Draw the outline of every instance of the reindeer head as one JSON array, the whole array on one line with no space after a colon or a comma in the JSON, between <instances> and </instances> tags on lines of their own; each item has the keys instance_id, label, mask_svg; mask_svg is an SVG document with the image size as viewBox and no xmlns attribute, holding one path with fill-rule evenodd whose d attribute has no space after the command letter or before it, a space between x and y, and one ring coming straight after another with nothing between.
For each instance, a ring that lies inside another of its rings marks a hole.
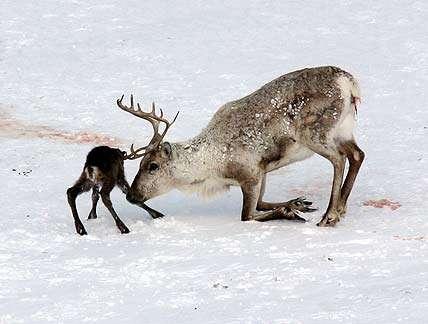
<instances>
[{"instance_id":1,"label":"reindeer head","mask_svg":"<svg viewBox=\"0 0 428 324\"><path fill-rule=\"evenodd\" d=\"M167 142L162 142L169 128L175 121L178 115L178 111L171 123L164 118L162 109L160 109L160 115L156 115L156 109L153 102L151 112L144 112L137 102L137 109L134 108L133 96L131 94L131 107L122 104L123 96L117 100L117 104L121 109L150 122L153 128L154 134L148 145L135 150L132 143L131 148L131 153L124 157L131 160L143 157L140 163L139 171L134 179L130 190L127 196L128 201L134 201L143 202L149 199L169 191L175 187L173 159L173 154L171 144ZM159 134L159 126L161 122L165 124L163 132Z\"/></svg>"}]
</instances>

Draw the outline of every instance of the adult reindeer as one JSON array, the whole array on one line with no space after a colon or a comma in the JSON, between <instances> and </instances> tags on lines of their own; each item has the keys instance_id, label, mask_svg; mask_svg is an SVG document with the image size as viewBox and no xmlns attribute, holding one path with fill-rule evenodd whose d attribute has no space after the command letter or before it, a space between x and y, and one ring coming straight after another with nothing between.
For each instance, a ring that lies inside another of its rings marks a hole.
<instances>
[{"instance_id":1,"label":"adult reindeer","mask_svg":"<svg viewBox=\"0 0 428 324\"><path fill-rule=\"evenodd\" d=\"M318 226L334 226L346 211L347 201L365 154L356 144L353 134L357 105L361 98L358 84L351 74L336 67L329 66L303 69L286 74L270 82L246 97L223 105L215 114L205 129L197 136L187 141L178 143L162 142L171 123L163 118L163 113L156 115L154 104L150 113L143 112L139 105L135 111L131 95L131 107L122 104L123 97L116 102L120 108L136 116L147 120L153 125L154 135L148 146L135 150L131 148L133 154L143 157L138 171L127 197L130 202L142 202L176 188L182 190L210 194L226 190L232 185L240 186L243 194L242 221L280 219L305 220L298 215L298 211L305 212L315 210L308 207L311 203L301 198L279 203L271 203L263 201L267 173L294 162L306 159L315 152L332 162L334 170L333 181L329 205ZM349 162L349 170L343 182L346 157ZM162 134L157 131L161 122L166 126Z\"/></svg>"}]
</instances>

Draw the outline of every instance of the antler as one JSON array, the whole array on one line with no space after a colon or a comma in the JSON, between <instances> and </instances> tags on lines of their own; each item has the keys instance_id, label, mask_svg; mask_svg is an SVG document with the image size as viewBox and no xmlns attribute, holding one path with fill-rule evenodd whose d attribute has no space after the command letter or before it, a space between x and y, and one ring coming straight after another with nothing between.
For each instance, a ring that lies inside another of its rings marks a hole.
<instances>
[{"instance_id":1,"label":"antler","mask_svg":"<svg viewBox=\"0 0 428 324\"><path fill-rule=\"evenodd\" d=\"M144 112L141 108L139 103L137 103L137 110L134 106L133 95L131 94L130 98L131 106L129 107L123 104L122 102L124 95L119 99L117 99L117 103L118 107L125 111L150 122L153 128L154 134L148 145L134 150L133 145L131 145L131 154L124 157L127 159L136 159L143 156L149 152L155 149L160 145L168 130L173 124L176 120L178 116L179 112L178 111L171 123L167 119L163 118L163 112L160 108L160 115L156 115L155 103L153 101L151 112ZM161 135L159 132L159 126L162 121L166 125ZM144 153L138 154L139 152L143 151L144 149Z\"/></svg>"},{"instance_id":2,"label":"antler","mask_svg":"<svg viewBox=\"0 0 428 324\"><path fill-rule=\"evenodd\" d=\"M139 154L137 154L141 151L145 150L147 147L147 146L139 148L136 150L135 151L132 143L130 148L131 152L130 154L126 153L125 152L124 159L125 160L132 160L137 159L143 157L146 152Z\"/></svg>"}]
</instances>

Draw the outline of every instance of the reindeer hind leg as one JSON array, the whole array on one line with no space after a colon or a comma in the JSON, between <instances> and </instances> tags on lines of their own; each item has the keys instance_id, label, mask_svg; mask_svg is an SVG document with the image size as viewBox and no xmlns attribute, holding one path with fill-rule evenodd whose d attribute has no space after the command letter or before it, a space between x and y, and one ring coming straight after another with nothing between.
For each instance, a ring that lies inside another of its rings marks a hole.
<instances>
[{"instance_id":1,"label":"reindeer hind leg","mask_svg":"<svg viewBox=\"0 0 428 324\"><path fill-rule=\"evenodd\" d=\"M340 219L340 214L338 211L341 195L341 189L342 185L345 166L345 155L340 151L338 147L328 147L321 145L311 145L310 148L316 153L322 156L331 162L333 166L334 173L332 186L329 203L326 211L321 220L317 225L320 226L334 226Z\"/></svg>"},{"instance_id":2,"label":"reindeer hind leg","mask_svg":"<svg viewBox=\"0 0 428 324\"><path fill-rule=\"evenodd\" d=\"M266 174L264 174L262 181L259 198L258 199L256 209L258 211L267 211L276 209L281 208L288 208L296 211L303 212L313 212L317 210L316 208L311 208L312 202L308 201L304 197L300 197L284 202L280 202L276 203L268 202L263 201L264 191L265 193L266 178Z\"/></svg>"},{"instance_id":3,"label":"reindeer hind leg","mask_svg":"<svg viewBox=\"0 0 428 324\"><path fill-rule=\"evenodd\" d=\"M100 196L99 193L99 188L95 185L94 185L92 193L92 208L89 214L88 219L95 219L97 218L97 214L96 210L98 201Z\"/></svg>"},{"instance_id":4,"label":"reindeer hind leg","mask_svg":"<svg viewBox=\"0 0 428 324\"><path fill-rule=\"evenodd\" d=\"M301 217L295 212L289 208L285 207L281 207L261 213L256 211L256 207L259 200L259 196L263 191L263 178L258 181L253 181L245 182L241 184L241 188L243 195L243 204L241 218L242 221L254 220L262 222L266 221L282 219L294 220L296 221L305 222L306 220Z\"/></svg>"},{"instance_id":5,"label":"reindeer hind leg","mask_svg":"<svg viewBox=\"0 0 428 324\"><path fill-rule=\"evenodd\" d=\"M349 167L348 172L341 189L341 195L338 210L341 215L346 214L346 207L348 198L352 189L360 168L364 160L365 154L357 145L354 140L343 143L341 146L345 153L349 163Z\"/></svg>"},{"instance_id":6,"label":"reindeer hind leg","mask_svg":"<svg viewBox=\"0 0 428 324\"><path fill-rule=\"evenodd\" d=\"M117 185L122 192L126 195L127 195L130 190L130 187L126 179L122 176L121 178L120 176L117 182Z\"/></svg>"},{"instance_id":7,"label":"reindeer hind leg","mask_svg":"<svg viewBox=\"0 0 428 324\"><path fill-rule=\"evenodd\" d=\"M70 206L74 220L75 224L76 232L81 235L86 235L87 233L79 217L76 206L76 200L77 196L84 192L89 191L94 184L87 178L85 173L82 174L76 183L71 187L67 190L67 194L68 202Z\"/></svg>"},{"instance_id":8,"label":"reindeer hind leg","mask_svg":"<svg viewBox=\"0 0 428 324\"><path fill-rule=\"evenodd\" d=\"M105 182L100 192L101 198L104 204L111 214L115 221L116 225L122 234L130 233L129 232L129 230L119 217L113 207L110 197L110 193L114 187L114 184L106 183Z\"/></svg>"}]
</instances>

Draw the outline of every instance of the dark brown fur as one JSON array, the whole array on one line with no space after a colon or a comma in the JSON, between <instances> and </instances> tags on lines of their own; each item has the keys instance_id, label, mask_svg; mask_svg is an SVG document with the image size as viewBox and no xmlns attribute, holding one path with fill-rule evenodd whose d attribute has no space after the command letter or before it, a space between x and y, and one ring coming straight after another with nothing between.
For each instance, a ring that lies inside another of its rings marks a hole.
<instances>
[{"instance_id":1,"label":"dark brown fur","mask_svg":"<svg viewBox=\"0 0 428 324\"><path fill-rule=\"evenodd\" d=\"M99 146L90 151L87 157L83 172L75 184L67 190L68 201L71 208L75 224L76 232L81 235L86 235L87 233L78 215L76 204L76 200L77 196L84 192L88 191L92 188L92 208L87 219L93 219L97 218L96 208L100 195L104 204L112 215L115 221L116 225L122 233L129 233L129 229L125 225L118 216L114 209L110 199L110 193L116 185L121 189L123 193L127 194L129 190L129 185L125 179L124 168L124 154L121 150L112 148L105 146Z\"/></svg>"}]
</instances>

